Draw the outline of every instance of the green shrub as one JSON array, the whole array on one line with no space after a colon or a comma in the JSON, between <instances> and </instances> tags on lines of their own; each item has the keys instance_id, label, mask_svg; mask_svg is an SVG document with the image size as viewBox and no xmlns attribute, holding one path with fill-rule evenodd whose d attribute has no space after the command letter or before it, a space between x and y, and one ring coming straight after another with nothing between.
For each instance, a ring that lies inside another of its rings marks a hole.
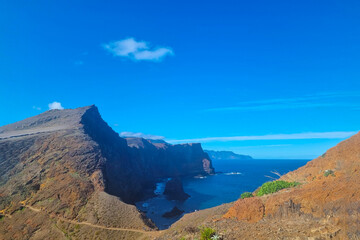
<instances>
[{"instance_id":1,"label":"green shrub","mask_svg":"<svg viewBox=\"0 0 360 240\"><path fill-rule=\"evenodd\" d=\"M216 233L214 229L207 227L203 227L200 231L200 240L211 240L211 239L215 234Z\"/></svg>"},{"instance_id":2,"label":"green shrub","mask_svg":"<svg viewBox=\"0 0 360 240\"><path fill-rule=\"evenodd\" d=\"M324 172L324 176L327 177L330 175L332 176L336 176L335 175L333 170L327 170Z\"/></svg>"},{"instance_id":3,"label":"green shrub","mask_svg":"<svg viewBox=\"0 0 360 240\"><path fill-rule=\"evenodd\" d=\"M241 199L253 197L253 194L250 192L245 192L241 194Z\"/></svg>"},{"instance_id":4,"label":"green shrub","mask_svg":"<svg viewBox=\"0 0 360 240\"><path fill-rule=\"evenodd\" d=\"M257 196L262 196L266 194L269 194L274 193L282 189L298 186L301 183L295 182L289 182L281 180L279 180L277 181L267 182L262 185L257 193Z\"/></svg>"}]
</instances>

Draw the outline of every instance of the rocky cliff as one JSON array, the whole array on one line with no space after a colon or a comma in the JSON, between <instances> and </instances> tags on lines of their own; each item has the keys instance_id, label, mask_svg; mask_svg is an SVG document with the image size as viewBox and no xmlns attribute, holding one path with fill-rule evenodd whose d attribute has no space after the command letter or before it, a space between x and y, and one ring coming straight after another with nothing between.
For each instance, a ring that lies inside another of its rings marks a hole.
<instances>
[{"instance_id":1,"label":"rocky cliff","mask_svg":"<svg viewBox=\"0 0 360 240\"><path fill-rule=\"evenodd\" d=\"M138 159L144 166L145 174L147 173L154 177L161 178L195 175L206 175L215 173L210 157L203 150L200 143L178 144L172 145L162 141L156 141L140 138L126 138L128 145L131 149L131 152L134 159Z\"/></svg>"},{"instance_id":2,"label":"rocky cliff","mask_svg":"<svg viewBox=\"0 0 360 240\"><path fill-rule=\"evenodd\" d=\"M73 238L78 239L93 235L101 239L128 239L137 238L156 228L152 223L148 220L131 204L142 197L145 190L151 188L157 177L174 174L175 176L198 173L208 173L212 162L206 163L205 157L201 155L202 150L200 146L175 147L176 156L172 160L171 155L161 160L162 165L157 165L157 157L161 155L155 153L159 148L150 143L152 155L148 157L146 150L128 146L128 141L120 137L104 122L95 106L91 106L76 109L60 110L52 110L31 118L9 125L0 128L0 239L42 239L46 238L57 239ZM169 168L158 171L154 166ZM193 160L200 161L192 165Z\"/></svg>"}]
</instances>

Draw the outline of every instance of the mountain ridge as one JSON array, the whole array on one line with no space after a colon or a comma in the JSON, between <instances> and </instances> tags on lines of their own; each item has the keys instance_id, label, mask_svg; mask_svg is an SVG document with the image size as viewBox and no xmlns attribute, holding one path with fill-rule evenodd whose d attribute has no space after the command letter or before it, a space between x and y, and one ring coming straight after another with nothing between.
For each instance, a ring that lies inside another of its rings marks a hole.
<instances>
[{"instance_id":1,"label":"mountain ridge","mask_svg":"<svg viewBox=\"0 0 360 240\"><path fill-rule=\"evenodd\" d=\"M107 227L98 234L102 239L136 238L127 232L120 231L116 233L106 230L106 228L130 228L151 231L156 229L155 225L136 209L134 202L144 197L146 193L154 188L157 176L155 175L157 167L151 163L156 162L156 158L147 157L145 152L128 146L128 141L120 136L102 119L96 105L75 109L51 110L30 118L11 124L0 127L0 215L5 217L0 223L0 236L6 239L43 239L38 236L46 236L55 239L63 239L61 231L66 232L71 231L76 239L96 233L94 229L85 227L78 231L74 225L64 223L60 218ZM198 173L209 174L204 167L204 161L211 165L211 160L203 153L200 145L194 149L192 145L176 146L180 153L184 152L181 158L171 159L172 155L165 159L170 174L183 175ZM172 170L189 162L196 162L192 166L185 166L176 172ZM28 208L23 208L24 204L35 209L44 209L40 212L35 212ZM56 228L52 223L51 216L57 216ZM20 235L17 229L22 226L26 226ZM155 153L160 150L156 147L149 143ZM146 157L141 157L144 153Z\"/></svg>"}]
</instances>

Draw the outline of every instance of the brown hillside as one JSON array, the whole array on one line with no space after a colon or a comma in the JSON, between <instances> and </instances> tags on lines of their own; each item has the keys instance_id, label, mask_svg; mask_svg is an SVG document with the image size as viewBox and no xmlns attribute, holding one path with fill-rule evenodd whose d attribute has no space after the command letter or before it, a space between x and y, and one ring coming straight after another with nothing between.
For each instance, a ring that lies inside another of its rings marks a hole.
<instances>
[{"instance_id":1,"label":"brown hillside","mask_svg":"<svg viewBox=\"0 0 360 240\"><path fill-rule=\"evenodd\" d=\"M127 146L128 142L111 129L101 117L95 105L76 109L52 110L10 125L0 127L0 239L87 239L91 238L104 239L136 239L144 237L152 237L156 228L144 215L137 210L133 203L143 197L155 187L155 178L164 176L156 170L162 166L168 177L181 175L202 174L206 175L214 170L207 167L212 164L200 145L168 146L177 149L177 157L169 156L162 160L163 166L158 164L158 148L151 144L145 150ZM149 158L147 152L148 148L153 153ZM205 166L204 161L210 163Z\"/></svg>"},{"instance_id":2,"label":"brown hillside","mask_svg":"<svg viewBox=\"0 0 360 240\"><path fill-rule=\"evenodd\" d=\"M347 238L356 239L360 233L359 217L360 209L360 134L357 134L327 151L324 155L310 162L303 167L287 174L280 179L290 181L297 181L303 184L297 188L283 190L278 193L266 196L260 198L263 202L265 209L265 219L285 219L290 217L294 214L303 218L325 222L331 225L334 229L338 229L336 235L343 239ZM246 202L239 200L236 205L242 205ZM326 172L334 173L326 176ZM253 210L252 206L247 212ZM232 217L238 217L235 213Z\"/></svg>"},{"instance_id":3,"label":"brown hillside","mask_svg":"<svg viewBox=\"0 0 360 240\"><path fill-rule=\"evenodd\" d=\"M302 182L302 184L294 188L284 189L276 193L247 199L240 199L231 206L223 216L215 219L208 217L204 218L195 225L184 221L186 216L168 230L163 236L176 238L182 236L192 237L199 236L199 232L195 231L200 225L210 226L226 239L360 239L360 134L357 134L327 151L324 155L312 161L300 168L283 176L281 180ZM211 211L216 215L216 208L206 210L208 216ZM184 230L180 232L177 226L181 223ZM202 210L192 215L203 216ZM193 234L189 229L195 229ZM331 173L326 176L326 172Z\"/></svg>"}]
</instances>

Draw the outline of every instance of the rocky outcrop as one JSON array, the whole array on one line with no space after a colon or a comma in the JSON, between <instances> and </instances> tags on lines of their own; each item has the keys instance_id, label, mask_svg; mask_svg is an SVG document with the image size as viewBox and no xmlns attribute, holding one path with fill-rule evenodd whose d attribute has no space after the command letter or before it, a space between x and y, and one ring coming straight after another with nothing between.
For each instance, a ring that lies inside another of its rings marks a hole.
<instances>
[{"instance_id":1,"label":"rocky outcrop","mask_svg":"<svg viewBox=\"0 0 360 240\"><path fill-rule=\"evenodd\" d=\"M254 159L250 156L248 155L245 155L237 154L231 151L218 151L208 150L204 150L209 156L212 160L231 160L229 159L238 160L250 160Z\"/></svg>"},{"instance_id":2,"label":"rocky outcrop","mask_svg":"<svg viewBox=\"0 0 360 240\"><path fill-rule=\"evenodd\" d=\"M178 176L205 175L214 174L214 169L211 160L207 154L203 150L200 144L196 143L172 145L163 141L156 141L139 138L126 138L128 145L132 150L131 152L134 159L138 159L145 166L146 172L143 174L149 174L158 178L164 178Z\"/></svg>"},{"instance_id":3,"label":"rocky outcrop","mask_svg":"<svg viewBox=\"0 0 360 240\"><path fill-rule=\"evenodd\" d=\"M181 210L175 206L172 210L163 214L162 216L166 218L172 218L177 217L184 213L184 212L185 211Z\"/></svg>"},{"instance_id":4,"label":"rocky outcrop","mask_svg":"<svg viewBox=\"0 0 360 240\"><path fill-rule=\"evenodd\" d=\"M204 156L201 148L178 148L177 157L167 157L161 160L162 164L157 166L157 155L150 151L158 151L159 147L149 142L150 148L142 149L128 146L128 141L122 138L104 122L95 106L74 109L58 110L51 110L34 117L12 124L0 128L0 213L3 218L0 222L0 239L36 239L35 235L55 239L61 239L64 232L70 231L77 234L75 238L82 238L86 234L95 235L95 230L88 226L80 231L71 224L54 225L49 218L62 219L68 221L80 222L112 228L130 228L150 230L156 228L132 204L143 197L147 189L152 189L157 177L166 175L166 169L157 172L156 167L168 167L169 175L191 174L200 172L206 173L205 169L198 168L199 162L203 163ZM141 233L135 231L132 236L129 232L119 231L106 235L107 231L102 228L95 228L104 239L113 239L130 238ZM190 163L196 159L202 159L195 163ZM22 225L27 227L21 233ZM174 160L172 164L165 162ZM195 171L190 169L196 167Z\"/></svg>"},{"instance_id":5,"label":"rocky outcrop","mask_svg":"<svg viewBox=\"0 0 360 240\"><path fill-rule=\"evenodd\" d=\"M178 178L173 178L167 182L165 187L164 194L167 198L171 200L175 200L184 201L190 197L191 196L184 192L182 181Z\"/></svg>"}]
</instances>

